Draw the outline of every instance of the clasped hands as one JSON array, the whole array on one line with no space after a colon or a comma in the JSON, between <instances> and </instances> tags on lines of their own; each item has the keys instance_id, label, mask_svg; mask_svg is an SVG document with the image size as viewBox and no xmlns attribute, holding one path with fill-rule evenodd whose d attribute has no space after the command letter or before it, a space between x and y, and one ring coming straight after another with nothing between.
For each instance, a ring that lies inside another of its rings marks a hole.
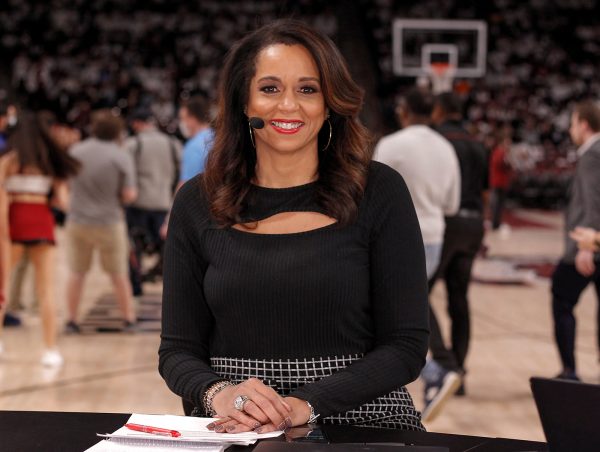
<instances>
[{"instance_id":1,"label":"clasped hands","mask_svg":"<svg viewBox=\"0 0 600 452\"><path fill-rule=\"evenodd\" d=\"M305 424L310 416L310 408L304 400L293 397L283 397L260 380L256 378L251 378L237 385L226 387L215 395L212 402L212 406L219 419L211 423L206 427L219 433L238 433L252 431L259 433L265 433ZM243 403L243 410L236 409L235 400L240 396L244 396L248 398Z\"/></svg>"}]
</instances>

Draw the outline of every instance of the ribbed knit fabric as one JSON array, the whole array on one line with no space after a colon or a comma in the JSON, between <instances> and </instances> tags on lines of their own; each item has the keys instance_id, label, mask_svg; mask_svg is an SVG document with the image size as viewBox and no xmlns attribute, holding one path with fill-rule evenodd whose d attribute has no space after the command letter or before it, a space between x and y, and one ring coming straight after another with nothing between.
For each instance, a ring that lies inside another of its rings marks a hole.
<instances>
[{"instance_id":1,"label":"ribbed knit fabric","mask_svg":"<svg viewBox=\"0 0 600 452\"><path fill-rule=\"evenodd\" d=\"M416 215L406 185L399 174L383 164L372 162L367 187L355 223L344 227L333 225L306 232L287 234L261 234L217 227L211 220L198 177L188 182L179 190L172 210L164 259L163 323L159 370L172 391L200 406L203 394L210 385L225 377L211 366L211 359L230 360L286 361L335 360L348 355L362 357L292 391L289 395L309 401L323 418L344 413L392 392L415 379L423 366L428 344L427 290L423 246ZM315 183L284 189L253 188L246 201L244 217L258 220L283 211L323 211L314 201Z\"/></svg>"}]
</instances>

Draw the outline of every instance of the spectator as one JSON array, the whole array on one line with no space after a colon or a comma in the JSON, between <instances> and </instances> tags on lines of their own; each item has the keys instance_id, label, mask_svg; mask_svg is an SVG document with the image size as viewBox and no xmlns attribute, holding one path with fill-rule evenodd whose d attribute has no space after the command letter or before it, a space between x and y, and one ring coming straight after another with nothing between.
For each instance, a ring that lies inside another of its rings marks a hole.
<instances>
[{"instance_id":1,"label":"spectator","mask_svg":"<svg viewBox=\"0 0 600 452\"><path fill-rule=\"evenodd\" d=\"M204 171L206 157L214 139L214 133L210 126L209 103L207 99L199 96L195 96L181 106L179 112L180 129L184 137L188 140L183 149L183 156L181 165L180 184Z\"/></svg>"},{"instance_id":2,"label":"spectator","mask_svg":"<svg viewBox=\"0 0 600 452\"><path fill-rule=\"evenodd\" d=\"M135 171L132 156L118 146L123 129L122 120L108 110L99 110L93 115L92 126L92 137L73 146L70 151L71 155L81 161L83 170L71 181L72 201L66 227L67 245L67 259L70 272L67 285L68 319L66 326L66 333L79 333L80 329L77 323L77 313L86 274L90 268L94 251L98 250L103 269L110 276L117 301L125 321L124 331L134 331L136 319L127 268L129 248L126 226L124 219L123 205L131 204L137 197Z\"/></svg>"},{"instance_id":3,"label":"spectator","mask_svg":"<svg viewBox=\"0 0 600 452\"><path fill-rule=\"evenodd\" d=\"M179 142L158 130L156 126L151 112L147 110L137 110L132 117L132 127L136 135L125 142L125 146L133 158L136 174L138 198L126 209L128 227L134 248L135 259L130 259L130 278L134 296L142 295L142 254L145 247L151 247L159 253L159 261L153 272L160 272L163 241L160 235L160 229L165 221L171 202L173 194L179 181L179 167L181 159L181 146Z\"/></svg>"},{"instance_id":4,"label":"spectator","mask_svg":"<svg viewBox=\"0 0 600 452\"><path fill-rule=\"evenodd\" d=\"M483 197L488 183L488 156L484 146L471 136L463 126L462 105L459 99L455 94L448 92L436 97L432 118L438 132L448 139L453 146L459 161L461 176L461 195L460 208L456 215L446 217L441 262L435 274L429 281L430 291L439 277L444 279L448 301L448 311L451 321L451 349L446 349L433 307L430 310L430 348L433 360L443 368L456 371L462 375L462 383L457 394L464 395L465 362L470 340L470 322L468 294L473 262L482 244L484 235L483 212Z\"/></svg>"},{"instance_id":5,"label":"spectator","mask_svg":"<svg viewBox=\"0 0 600 452\"><path fill-rule=\"evenodd\" d=\"M401 100L398 107L399 118L403 129L382 138L376 146L374 159L389 165L403 176L408 186L418 217L424 244L428 279L433 276L440 262L445 228L444 216L456 215L460 202L460 171L458 159L452 145L441 135L428 126L433 108L433 98L431 94L418 88L412 88ZM457 372L451 369L443 369L436 365L435 361L429 361L422 372L425 383L425 407L422 418L427 421L432 419L451 395L457 390L460 384L460 378Z\"/></svg>"}]
</instances>

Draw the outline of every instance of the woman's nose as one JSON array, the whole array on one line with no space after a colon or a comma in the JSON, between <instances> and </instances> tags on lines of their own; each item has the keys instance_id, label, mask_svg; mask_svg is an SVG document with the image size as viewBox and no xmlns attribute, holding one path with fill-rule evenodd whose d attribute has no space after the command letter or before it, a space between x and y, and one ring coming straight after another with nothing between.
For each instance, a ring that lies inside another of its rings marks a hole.
<instances>
[{"instance_id":1,"label":"woman's nose","mask_svg":"<svg viewBox=\"0 0 600 452\"><path fill-rule=\"evenodd\" d=\"M288 91L284 92L282 97L280 100L280 104L279 106L281 110L286 111L292 111L298 108L298 103L294 91Z\"/></svg>"}]
</instances>

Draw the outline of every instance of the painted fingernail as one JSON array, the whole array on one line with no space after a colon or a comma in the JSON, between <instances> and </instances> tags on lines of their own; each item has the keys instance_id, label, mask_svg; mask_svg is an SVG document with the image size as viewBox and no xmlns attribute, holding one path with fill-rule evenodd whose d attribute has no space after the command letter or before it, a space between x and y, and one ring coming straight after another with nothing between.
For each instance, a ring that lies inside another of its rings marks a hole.
<instances>
[{"instance_id":1,"label":"painted fingernail","mask_svg":"<svg viewBox=\"0 0 600 452\"><path fill-rule=\"evenodd\" d=\"M284 421L278 425L277 429L283 431L286 427L286 422Z\"/></svg>"},{"instance_id":2,"label":"painted fingernail","mask_svg":"<svg viewBox=\"0 0 600 452\"><path fill-rule=\"evenodd\" d=\"M236 427L234 426L229 426L226 428L227 432L231 432L235 431Z\"/></svg>"},{"instance_id":3,"label":"painted fingernail","mask_svg":"<svg viewBox=\"0 0 600 452\"><path fill-rule=\"evenodd\" d=\"M213 430L215 427L215 423L209 423L207 426L207 427L209 430Z\"/></svg>"},{"instance_id":4,"label":"painted fingernail","mask_svg":"<svg viewBox=\"0 0 600 452\"><path fill-rule=\"evenodd\" d=\"M224 427L221 425L217 425L219 426L216 426L214 430L217 432L222 432L224 431Z\"/></svg>"},{"instance_id":5,"label":"painted fingernail","mask_svg":"<svg viewBox=\"0 0 600 452\"><path fill-rule=\"evenodd\" d=\"M254 432L259 433L261 433L263 429L262 426L257 428L256 429L255 427Z\"/></svg>"},{"instance_id":6,"label":"painted fingernail","mask_svg":"<svg viewBox=\"0 0 600 452\"><path fill-rule=\"evenodd\" d=\"M288 427L292 427L292 421L290 417L286 417L284 423L285 421L286 426Z\"/></svg>"},{"instance_id":7,"label":"painted fingernail","mask_svg":"<svg viewBox=\"0 0 600 452\"><path fill-rule=\"evenodd\" d=\"M256 422L253 426L253 427L255 430L261 427L261 423L260 422Z\"/></svg>"}]
</instances>

